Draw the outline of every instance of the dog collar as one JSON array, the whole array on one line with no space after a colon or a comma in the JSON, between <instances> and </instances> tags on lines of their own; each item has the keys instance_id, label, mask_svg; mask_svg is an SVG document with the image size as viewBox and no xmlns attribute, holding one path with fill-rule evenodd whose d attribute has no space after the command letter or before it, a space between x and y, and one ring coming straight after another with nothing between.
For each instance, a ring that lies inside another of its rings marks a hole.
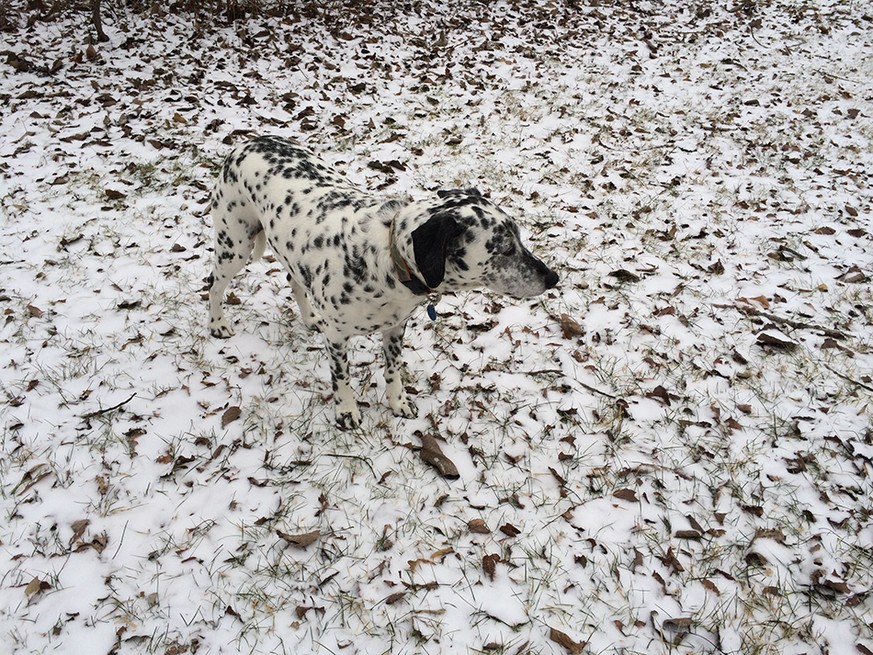
<instances>
[{"instance_id":1,"label":"dog collar","mask_svg":"<svg viewBox=\"0 0 873 655\"><path fill-rule=\"evenodd\" d=\"M437 314L436 315L435 304L439 297L436 291L430 288L421 280L413 274L408 264L399 251L393 237L394 229L394 225L392 220L389 230L390 252L396 273L400 282L405 286L414 294L418 296L427 296L429 301L426 309L428 317L432 320L436 320Z\"/></svg>"},{"instance_id":2,"label":"dog collar","mask_svg":"<svg viewBox=\"0 0 873 655\"><path fill-rule=\"evenodd\" d=\"M389 229L390 251L392 259L399 281L411 291L414 295L431 295L436 293L431 289L421 280L413 274L408 264L399 251L393 238L394 228L393 220Z\"/></svg>"}]
</instances>

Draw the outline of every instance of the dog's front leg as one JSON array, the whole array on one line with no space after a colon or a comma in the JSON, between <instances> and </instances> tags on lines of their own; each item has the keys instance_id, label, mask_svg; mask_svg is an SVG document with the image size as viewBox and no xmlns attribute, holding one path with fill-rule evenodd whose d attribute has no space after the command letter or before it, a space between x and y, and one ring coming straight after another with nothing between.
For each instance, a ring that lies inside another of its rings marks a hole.
<instances>
[{"instance_id":1,"label":"dog's front leg","mask_svg":"<svg viewBox=\"0 0 873 655\"><path fill-rule=\"evenodd\" d=\"M344 429L357 427L360 422L361 414L349 383L349 368L346 348L347 339L341 338L336 340L328 340L328 349L331 363L332 381L336 419L337 424Z\"/></svg>"},{"instance_id":2,"label":"dog's front leg","mask_svg":"<svg viewBox=\"0 0 873 655\"><path fill-rule=\"evenodd\" d=\"M415 405L408 397L403 384L402 376L403 362L401 357L402 349L402 342L405 329L405 323L383 332L383 348L385 359L385 370L386 390L388 402L395 415L407 418L417 417L417 410Z\"/></svg>"}]
</instances>

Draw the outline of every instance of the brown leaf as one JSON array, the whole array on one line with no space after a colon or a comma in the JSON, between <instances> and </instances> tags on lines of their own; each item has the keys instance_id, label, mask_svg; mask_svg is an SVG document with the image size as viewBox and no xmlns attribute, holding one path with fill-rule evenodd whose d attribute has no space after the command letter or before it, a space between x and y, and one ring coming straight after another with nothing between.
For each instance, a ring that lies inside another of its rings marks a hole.
<instances>
[{"instance_id":1,"label":"brown leaf","mask_svg":"<svg viewBox=\"0 0 873 655\"><path fill-rule=\"evenodd\" d=\"M755 531L755 539L771 539L777 543L781 544L785 544L785 534L781 528L761 528Z\"/></svg>"},{"instance_id":2,"label":"brown leaf","mask_svg":"<svg viewBox=\"0 0 873 655\"><path fill-rule=\"evenodd\" d=\"M500 531L510 537L515 537L517 536L522 532L512 524L507 523L500 527Z\"/></svg>"},{"instance_id":3,"label":"brown leaf","mask_svg":"<svg viewBox=\"0 0 873 655\"><path fill-rule=\"evenodd\" d=\"M614 493L613 491L613 496L622 500L630 502L637 502L638 499L635 491L631 489L627 488L617 489Z\"/></svg>"},{"instance_id":4,"label":"brown leaf","mask_svg":"<svg viewBox=\"0 0 873 655\"><path fill-rule=\"evenodd\" d=\"M549 639L563 647L572 655L581 655L586 644L584 641L580 642L574 640L567 634L559 630L550 627Z\"/></svg>"},{"instance_id":5,"label":"brown leaf","mask_svg":"<svg viewBox=\"0 0 873 655\"><path fill-rule=\"evenodd\" d=\"M324 614L326 608L317 606L299 606L295 608L295 613L298 619L303 619L309 610L313 610L320 614Z\"/></svg>"},{"instance_id":6,"label":"brown leaf","mask_svg":"<svg viewBox=\"0 0 873 655\"><path fill-rule=\"evenodd\" d=\"M89 519L82 519L74 522L70 525L73 531L73 533L70 544L71 543L78 541L82 536L90 523Z\"/></svg>"},{"instance_id":7,"label":"brown leaf","mask_svg":"<svg viewBox=\"0 0 873 655\"><path fill-rule=\"evenodd\" d=\"M853 264L847 271L836 278L838 280L847 283L858 283L867 281L867 277L863 271L857 266Z\"/></svg>"},{"instance_id":8,"label":"brown leaf","mask_svg":"<svg viewBox=\"0 0 873 655\"><path fill-rule=\"evenodd\" d=\"M34 305L28 304L26 308L31 316L38 318L41 318L44 314L43 310L40 309Z\"/></svg>"},{"instance_id":9,"label":"brown leaf","mask_svg":"<svg viewBox=\"0 0 873 655\"><path fill-rule=\"evenodd\" d=\"M482 561L483 569L490 580L494 580L496 569L496 564L500 562L502 558L497 554L483 555Z\"/></svg>"},{"instance_id":10,"label":"brown leaf","mask_svg":"<svg viewBox=\"0 0 873 655\"><path fill-rule=\"evenodd\" d=\"M678 539L701 540L701 534L696 530L677 530L674 535Z\"/></svg>"},{"instance_id":11,"label":"brown leaf","mask_svg":"<svg viewBox=\"0 0 873 655\"><path fill-rule=\"evenodd\" d=\"M103 532L95 536L92 540L89 545L95 550L99 553L103 552L108 544L109 537L107 533Z\"/></svg>"},{"instance_id":12,"label":"brown leaf","mask_svg":"<svg viewBox=\"0 0 873 655\"><path fill-rule=\"evenodd\" d=\"M33 578L26 586L24 591L26 596L30 598L36 594L41 590L42 586L42 581L37 578Z\"/></svg>"},{"instance_id":13,"label":"brown leaf","mask_svg":"<svg viewBox=\"0 0 873 655\"><path fill-rule=\"evenodd\" d=\"M422 447L420 451L420 455L423 461L435 468L440 475L448 479L458 479L460 476L458 470L452 461L443 454L435 437L428 435L421 435Z\"/></svg>"},{"instance_id":14,"label":"brown leaf","mask_svg":"<svg viewBox=\"0 0 873 655\"><path fill-rule=\"evenodd\" d=\"M386 604L391 605L395 604L406 596L405 590L400 592L396 592L386 597L385 602Z\"/></svg>"},{"instance_id":15,"label":"brown leaf","mask_svg":"<svg viewBox=\"0 0 873 655\"><path fill-rule=\"evenodd\" d=\"M681 563L676 556L674 552L672 547L670 547L667 552L664 556L658 558L666 565L672 567L675 572L683 572L684 568Z\"/></svg>"},{"instance_id":16,"label":"brown leaf","mask_svg":"<svg viewBox=\"0 0 873 655\"><path fill-rule=\"evenodd\" d=\"M646 397L655 399L659 401L663 404L669 407L671 404L669 394L663 386L659 385L653 389L649 392L645 394Z\"/></svg>"},{"instance_id":17,"label":"brown leaf","mask_svg":"<svg viewBox=\"0 0 873 655\"><path fill-rule=\"evenodd\" d=\"M725 424L731 431L742 429L742 425L735 419L731 417L728 417L725 422Z\"/></svg>"},{"instance_id":18,"label":"brown leaf","mask_svg":"<svg viewBox=\"0 0 873 655\"><path fill-rule=\"evenodd\" d=\"M241 408L238 406L232 406L227 409L223 414L221 420L221 424L222 428L225 428L231 423L239 418L241 414Z\"/></svg>"},{"instance_id":19,"label":"brown leaf","mask_svg":"<svg viewBox=\"0 0 873 655\"><path fill-rule=\"evenodd\" d=\"M738 302L747 304L748 305L752 305L757 304L766 309L770 308L770 303L766 296L760 295L762 296L750 297L741 297L737 299Z\"/></svg>"},{"instance_id":20,"label":"brown leaf","mask_svg":"<svg viewBox=\"0 0 873 655\"><path fill-rule=\"evenodd\" d=\"M641 278L636 274L631 272L624 269L618 269L611 272L608 275L615 278L621 282L639 282Z\"/></svg>"},{"instance_id":21,"label":"brown leaf","mask_svg":"<svg viewBox=\"0 0 873 655\"><path fill-rule=\"evenodd\" d=\"M701 580L701 584L708 590L716 594L716 595L720 595L720 591L718 588L711 580L705 578Z\"/></svg>"},{"instance_id":22,"label":"brown leaf","mask_svg":"<svg viewBox=\"0 0 873 655\"><path fill-rule=\"evenodd\" d=\"M568 339L584 336L584 330L578 322L565 313L560 316L559 322L562 333L563 339Z\"/></svg>"},{"instance_id":23,"label":"brown leaf","mask_svg":"<svg viewBox=\"0 0 873 655\"><path fill-rule=\"evenodd\" d=\"M319 530L301 534L289 534L277 529L277 535L292 545L299 548L305 548L315 542L321 535Z\"/></svg>"},{"instance_id":24,"label":"brown leaf","mask_svg":"<svg viewBox=\"0 0 873 655\"><path fill-rule=\"evenodd\" d=\"M779 332L775 331L762 331L757 335L756 340L759 345L779 349L794 349L798 344Z\"/></svg>"},{"instance_id":25,"label":"brown leaf","mask_svg":"<svg viewBox=\"0 0 873 655\"><path fill-rule=\"evenodd\" d=\"M468 522L468 530L473 533L482 534L490 534L491 531L486 524L483 519L473 519Z\"/></svg>"}]
</instances>

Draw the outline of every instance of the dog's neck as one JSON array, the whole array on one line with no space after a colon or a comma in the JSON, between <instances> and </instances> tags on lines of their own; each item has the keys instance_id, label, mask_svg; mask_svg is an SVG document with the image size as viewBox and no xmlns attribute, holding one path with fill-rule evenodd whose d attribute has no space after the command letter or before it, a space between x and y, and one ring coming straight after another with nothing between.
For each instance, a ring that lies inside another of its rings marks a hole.
<instances>
[{"instance_id":1,"label":"dog's neck","mask_svg":"<svg viewBox=\"0 0 873 655\"><path fill-rule=\"evenodd\" d=\"M411 291L414 295L424 296L433 294L434 290L430 289L421 278L416 275L413 270L408 261L400 251L396 237L395 223L396 215L390 222L389 233L390 251L391 257L398 280Z\"/></svg>"}]
</instances>

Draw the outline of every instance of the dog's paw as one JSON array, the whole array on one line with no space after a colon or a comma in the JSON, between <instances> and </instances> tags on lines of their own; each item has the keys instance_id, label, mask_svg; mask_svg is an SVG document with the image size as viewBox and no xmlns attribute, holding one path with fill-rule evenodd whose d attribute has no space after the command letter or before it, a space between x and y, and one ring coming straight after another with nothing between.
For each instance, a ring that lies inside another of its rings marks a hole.
<instances>
[{"instance_id":1,"label":"dog's paw","mask_svg":"<svg viewBox=\"0 0 873 655\"><path fill-rule=\"evenodd\" d=\"M301 310L300 315L301 320L307 329L312 332L320 332L323 324L323 321L319 315L311 310L307 311Z\"/></svg>"},{"instance_id":2,"label":"dog's paw","mask_svg":"<svg viewBox=\"0 0 873 655\"><path fill-rule=\"evenodd\" d=\"M339 428L345 430L357 428L360 424L361 420L361 413L356 403L352 405L342 404L336 404L336 423Z\"/></svg>"},{"instance_id":3,"label":"dog's paw","mask_svg":"<svg viewBox=\"0 0 873 655\"><path fill-rule=\"evenodd\" d=\"M230 338L233 334L233 332L228 324L223 320L211 323L210 328L210 334L214 337L224 339Z\"/></svg>"},{"instance_id":4,"label":"dog's paw","mask_svg":"<svg viewBox=\"0 0 873 655\"><path fill-rule=\"evenodd\" d=\"M356 429L360 424L360 412L344 412L342 413L337 413L336 418L336 423L339 428L343 430Z\"/></svg>"},{"instance_id":5,"label":"dog's paw","mask_svg":"<svg viewBox=\"0 0 873 655\"><path fill-rule=\"evenodd\" d=\"M389 398L389 404L395 416L403 418L414 418L418 416L418 412L416 404L408 397L406 393L404 393L396 398Z\"/></svg>"}]
</instances>

